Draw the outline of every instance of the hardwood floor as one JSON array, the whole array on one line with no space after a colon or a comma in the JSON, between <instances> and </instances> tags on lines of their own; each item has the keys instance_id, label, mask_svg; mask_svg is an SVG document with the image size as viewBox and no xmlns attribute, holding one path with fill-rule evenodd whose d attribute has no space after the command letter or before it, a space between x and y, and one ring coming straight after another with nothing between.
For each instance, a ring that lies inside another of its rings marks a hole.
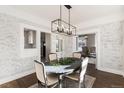
<instances>
[{"instance_id":1,"label":"hardwood floor","mask_svg":"<svg viewBox=\"0 0 124 93\"><path fill-rule=\"evenodd\" d=\"M98 70L95 69L95 65L91 64L88 65L87 74L92 76L97 78L96 79L96 80L93 86L93 88L124 88L124 77L122 76L110 73Z\"/></svg>"},{"instance_id":2,"label":"hardwood floor","mask_svg":"<svg viewBox=\"0 0 124 93\"><path fill-rule=\"evenodd\" d=\"M97 78L96 79L96 80L93 86L93 88L124 88L124 77L123 77L119 75L114 74L101 71L95 69L95 65L91 64L88 64L87 74L92 76ZM26 88L30 86L31 85L35 84L37 81L36 74L34 73L30 75L29 75L13 81L0 85L0 88Z\"/></svg>"},{"instance_id":3,"label":"hardwood floor","mask_svg":"<svg viewBox=\"0 0 124 93\"><path fill-rule=\"evenodd\" d=\"M34 73L32 74L31 74L27 76L21 78L7 83L0 85L0 88L26 88L36 83L37 81L36 74Z\"/></svg>"}]
</instances>

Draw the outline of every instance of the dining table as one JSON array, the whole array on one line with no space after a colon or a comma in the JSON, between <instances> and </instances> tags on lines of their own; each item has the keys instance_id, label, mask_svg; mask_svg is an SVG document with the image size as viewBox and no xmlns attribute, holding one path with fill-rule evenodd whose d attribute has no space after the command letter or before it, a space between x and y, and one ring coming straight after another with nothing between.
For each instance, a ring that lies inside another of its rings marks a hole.
<instances>
[{"instance_id":1,"label":"dining table","mask_svg":"<svg viewBox=\"0 0 124 93\"><path fill-rule=\"evenodd\" d=\"M62 84L63 78L64 76L72 73L80 69L81 63L82 62L80 58L80 61L79 59L77 60L73 60L73 62L69 64L59 65L54 65L47 63L45 65L45 69L46 73L48 73L57 74L59 79L59 87L62 88Z\"/></svg>"}]
</instances>

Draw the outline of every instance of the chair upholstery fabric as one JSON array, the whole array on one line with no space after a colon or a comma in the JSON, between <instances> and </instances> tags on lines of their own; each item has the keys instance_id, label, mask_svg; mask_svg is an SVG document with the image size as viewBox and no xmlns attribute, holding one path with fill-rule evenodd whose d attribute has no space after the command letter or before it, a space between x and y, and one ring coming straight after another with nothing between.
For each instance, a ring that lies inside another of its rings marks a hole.
<instances>
[{"instance_id":1,"label":"chair upholstery fabric","mask_svg":"<svg viewBox=\"0 0 124 93\"><path fill-rule=\"evenodd\" d=\"M76 58L80 59L81 57L81 53L75 52L73 54L74 59L75 58Z\"/></svg>"},{"instance_id":2,"label":"chair upholstery fabric","mask_svg":"<svg viewBox=\"0 0 124 93\"><path fill-rule=\"evenodd\" d=\"M84 78L84 76L86 72L87 67L89 58L87 56L83 61L81 67L80 78L80 82L83 82Z\"/></svg>"},{"instance_id":3,"label":"chair upholstery fabric","mask_svg":"<svg viewBox=\"0 0 124 93\"><path fill-rule=\"evenodd\" d=\"M57 60L57 54L56 53L53 53L49 54L49 60L50 62L54 60Z\"/></svg>"},{"instance_id":4,"label":"chair upholstery fabric","mask_svg":"<svg viewBox=\"0 0 124 93\"><path fill-rule=\"evenodd\" d=\"M35 61L35 66L37 79L44 85L46 86L50 86L55 84L58 83L59 79L58 81L58 76L54 74L50 74L46 73L44 63L42 62Z\"/></svg>"},{"instance_id":5,"label":"chair upholstery fabric","mask_svg":"<svg viewBox=\"0 0 124 93\"><path fill-rule=\"evenodd\" d=\"M45 84L46 74L45 70L44 69L44 64L42 62L40 63L35 62L35 67L37 79L41 82Z\"/></svg>"},{"instance_id":6,"label":"chair upholstery fabric","mask_svg":"<svg viewBox=\"0 0 124 93\"><path fill-rule=\"evenodd\" d=\"M84 77L86 72L87 67L89 58L87 57L85 58L84 58L81 65L81 69L80 73L73 73L69 75L65 76L68 78L79 82L79 87L81 87L81 83L84 81Z\"/></svg>"},{"instance_id":7,"label":"chair upholstery fabric","mask_svg":"<svg viewBox=\"0 0 124 93\"><path fill-rule=\"evenodd\" d=\"M54 84L58 82L58 76L54 74L47 74L47 85L49 86Z\"/></svg>"}]
</instances>

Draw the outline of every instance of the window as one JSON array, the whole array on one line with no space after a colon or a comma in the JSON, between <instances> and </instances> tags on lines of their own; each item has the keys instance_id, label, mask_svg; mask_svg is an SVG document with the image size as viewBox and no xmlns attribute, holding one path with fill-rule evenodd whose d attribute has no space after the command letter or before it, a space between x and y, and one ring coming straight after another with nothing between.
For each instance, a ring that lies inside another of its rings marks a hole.
<instances>
[{"instance_id":1,"label":"window","mask_svg":"<svg viewBox=\"0 0 124 93\"><path fill-rule=\"evenodd\" d=\"M77 37L76 38L76 49L77 51L81 51L82 49L82 47L87 46L87 37L88 39L87 35L81 35Z\"/></svg>"},{"instance_id":2,"label":"window","mask_svg":"<svg viewBox=\"0 0 124 93\"><path fill-rule=\"evenodd\" d=\"M56 52L62 52L63 50L63 40L61 39L56 39Z\"/></svg>"}]
</instances>

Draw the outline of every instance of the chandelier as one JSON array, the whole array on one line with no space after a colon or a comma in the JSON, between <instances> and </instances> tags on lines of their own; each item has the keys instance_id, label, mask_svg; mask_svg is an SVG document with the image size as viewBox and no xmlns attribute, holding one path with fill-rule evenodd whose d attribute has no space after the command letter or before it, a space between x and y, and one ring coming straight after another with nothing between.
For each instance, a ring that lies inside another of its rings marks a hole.
<instances>
[{"instance_id":1,"label":"chandelier","mask_svg":"<svg viewBox=\"0 0 124 93\"><path fill-rule=\"evenodd\" d=\"M76 34L76 27L70 24L70 9L73 8L69 5L64 5L68 10L68 22L67 22L63 20L62 19L62 7L60 4L60 18L52 21L51 24L51 30L53 33L65 35L71 36L75 36Z\"/></svg>"}]
</instances>

